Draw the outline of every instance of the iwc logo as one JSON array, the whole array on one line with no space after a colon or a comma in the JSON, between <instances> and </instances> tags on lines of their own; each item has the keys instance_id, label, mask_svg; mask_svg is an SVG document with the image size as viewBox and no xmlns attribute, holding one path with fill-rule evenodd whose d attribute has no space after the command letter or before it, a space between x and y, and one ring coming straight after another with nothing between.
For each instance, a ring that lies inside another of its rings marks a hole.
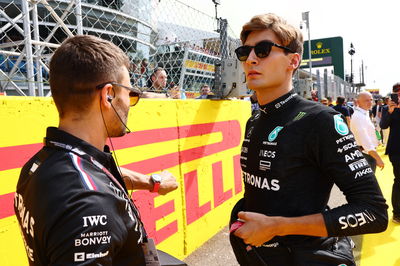
<instances>
[{"instance_id":1,"label":"iwc logo","mask_svg":"<svg viewBox=\"0 0 400 266\"><path fill-rule=\"evenodd\" d=\"M282 126L277 126L268 136L268 141L271 142L275 140L277 138L278 134L283 128Z\"/></svg>"},{"instance_id":2,"label":"iwc logo","mask_svg":"<svg viewBox=\"0 0 400 266\"><path fill-rule=\"evenodd\" d=\"M341 135L347 135L349 132L349 130L346 123L344 121L340 116L340 114L336 114L338 115L334 115L334 122L335 130Z\"/></svg>"}]
</instances>

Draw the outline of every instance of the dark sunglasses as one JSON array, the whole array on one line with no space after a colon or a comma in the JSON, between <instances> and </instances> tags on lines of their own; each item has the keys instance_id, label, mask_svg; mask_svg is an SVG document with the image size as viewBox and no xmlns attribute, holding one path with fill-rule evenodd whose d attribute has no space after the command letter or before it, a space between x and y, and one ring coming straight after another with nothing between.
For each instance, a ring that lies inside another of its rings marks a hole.
<instances>
[{"instance_id":1,"label":"dark sunglasses","mask_svg":"<svg viewBox=\"0 0 400 266\"><path fill-rule=\"evenodd\" d=\"M131 107L136 105L138 102L142 94L142 92L138 89L132 87L124 86L124 85L113 82L107 82L96 86L96 89L100 89L104 87L105 85L110 84L114 86L116 86L124 88L130 91L129 93L130 101L130 105Z\"/></svg>"},{"instance_id":2,"label":"dark sunglasses","mask_svg":"<svg viewBox=\"0 0 400 266\"><path fill-rule=\"evenodd\" d=\"M295 52L290 49L290 48L268 41L262 41L253 46L249 46L247 45L239 47L235 50L235 52L239 61L246 61L253 48L254 48L255 54L258 58L266 58L270 53L273 45L274 46L280 48L288 52L293 53Z\"/></svg>"}]
</instances>

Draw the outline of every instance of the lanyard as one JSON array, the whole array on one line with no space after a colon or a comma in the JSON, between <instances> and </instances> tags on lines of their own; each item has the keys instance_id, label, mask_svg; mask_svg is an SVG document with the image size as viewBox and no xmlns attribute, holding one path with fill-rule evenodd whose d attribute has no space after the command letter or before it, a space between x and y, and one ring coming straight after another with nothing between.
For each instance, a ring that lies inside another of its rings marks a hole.
<instances>
[{"instance_id":1,"label":"lanyard","mask_svg":"<svg viewBox=\"0 0 400 266\"><path fill-rule=\"evenodd\" d=\"M45 138L45 144L50 147L63 149L73 153L85 160L91 163L104 172L111 181L118 186L119 189L121 190L131 206L137 222L140 223L140 231L144 236L145 242L147 242L147 234L145 230L144 226L141 220L139 211L138 210L131 197L127 193L123 187L110 171L99 162L91 156L79 149L70 145L55 141L50 141ZM139 242L142 242L142 239L139 239Z\"/></svg>"}]
</instances>

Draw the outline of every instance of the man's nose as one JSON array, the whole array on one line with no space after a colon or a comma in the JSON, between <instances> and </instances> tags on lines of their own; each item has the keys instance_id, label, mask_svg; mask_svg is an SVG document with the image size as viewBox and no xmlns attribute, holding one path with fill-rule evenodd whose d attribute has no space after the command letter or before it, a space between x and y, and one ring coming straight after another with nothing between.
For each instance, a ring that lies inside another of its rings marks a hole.
<instances>
[{"instance_id":1,"label":"man's nose","mask_svg":"<svg viewBox=\"0 0 400 266\"><path fill-rule=\"evenodd\" d=\"M251 49L250 53L246 61L246 63L251 65L258 64L259 59L256 55L254 49L255 48Z\"/></svg>"}]
</instances>

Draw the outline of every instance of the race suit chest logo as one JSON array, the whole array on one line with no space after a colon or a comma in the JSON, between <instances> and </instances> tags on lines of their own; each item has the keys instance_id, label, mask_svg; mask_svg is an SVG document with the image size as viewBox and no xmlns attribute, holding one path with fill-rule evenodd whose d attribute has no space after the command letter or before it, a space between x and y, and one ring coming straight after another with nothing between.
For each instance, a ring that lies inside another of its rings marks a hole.
<instances>
[{"instance_id":1,"label":"race suit chest logo","mask_svg":"<svg viewBox=\"0 0 400 266\"><path fill-rule=\"evenodd\" d=\"M265 190L279 191L280 187L279 182L279 180L275 179L269 179L265 177L261 177L242 171L243 178L244 182L255 187Z\"/></svg>"},{"instance_id":2,"label":"race suit chest logo","mask_svg":"<svg viewBox=\"0 0 400 266\"><path fill-rule=\"evenodd\" d=\"M283 128L282 126L278 126L273 130L272 130L268 136L268 141L271 142L272 142L277 138L278 134Z\"/></svg>"},{"instance_id":3,"label":"race suit chest logo","mask_svg":"<svg viewBox=\"0 0 400 266\"><path fill-rule=\"evenodd\" d=\"M339 114L335 115L334 116L334 124L336 132L343 136L348 134L349 133L349 129L348 129L347 125L341 117L341 115Z\"/></svg>"}]
</instances>

